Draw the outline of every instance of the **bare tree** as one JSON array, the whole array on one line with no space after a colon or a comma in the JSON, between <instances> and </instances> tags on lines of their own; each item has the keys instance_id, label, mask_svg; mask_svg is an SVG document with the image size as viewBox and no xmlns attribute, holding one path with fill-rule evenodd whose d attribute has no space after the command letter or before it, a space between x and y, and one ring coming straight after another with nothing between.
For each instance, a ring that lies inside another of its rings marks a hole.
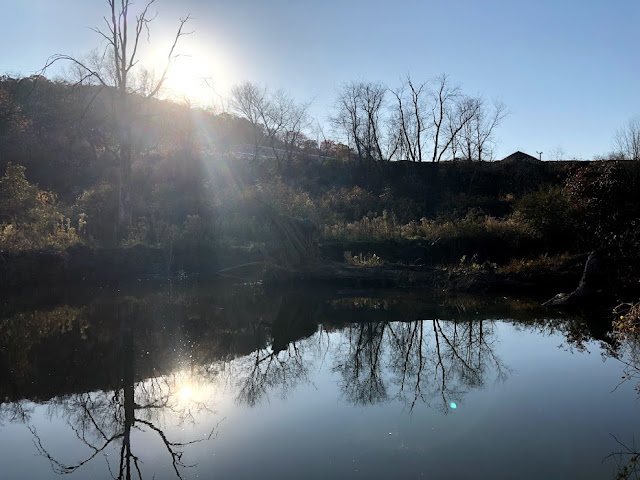
<instances>
[{"instance_id":1,"label":"bare tree","mask_svg":"<svg viewBox=\"0 0 640 480\"><path fill-rule=\"evenodd\" d=\"M276 138L281 142L286 160L291 162L296 147L303 134L310 126L310 121L308 112L311 102L299 103L295 102L293 98L282 91L278 91L274 94L271 106L270 116L279 120L280 128Z\"/></svg>"},{"instance_id":2,"label":"bare tree","mask_svg":"<svg viewBox=\"0 0 640 480\"><path fill-rule=\"evenodd\" d=\"M410 160L421 162L423 149L423 135L426 128L427 121L425 117L425 97L428 92L426 83L415 84L408 74L406 80L398 90L391 90L397 101L397 117L401 134L402 146L402 152L406 155L408 155Z\"/></svg>"},{"instance_id":3,"label":"bare tree","mask_svg":"<svg viewBox=\"0 0 640 480\"><path fill-rule=\"evenodd\" d=\"M339 88L335 107L336 113L330 120L336 131L346 136L348 145L355 149L359 161L376 161L389 159L397 147L396 136L387 132L391 124L385 114L386 102L385 98L387 89L383 84L370 82L350 82L343 85Z\"/></svg>"},{"instance_id":4,"label":"bare tree","mask_svg":"<svg viewBox=\"0 0 640 480\"><path fill-rule=\"evenodd\" d=\"M79 82L92 81L101 87L96 91L94 98L105 88L115 91L115 125L118 138L117 156L119 168L118 223L122 233L132 225L131 182L133 147L132 120L134 113L131 96L134 92L147 98L156 96L161 89L167 77L172 64L178 56L175 52L176 47L180 38L191 33L183 30L190 16L180 18L178 30L168 51L165 67L157 81L150 81L149 72L141 69L138 56L140 44L146 32L147 42L150 38L149 24L157 17L149 11L155 0L151 0L134 15L130 10L133 4L133 0L107 0L109 8L108 14L102 18L106 27L91 28L106 42L101 55L94 55L87 60L82 60L66 54L57 54L50 57L42 70L43 75L48 68L59 61L70 62L75 70L81 75ZM144 89L140 90L133 88L135 73L142 71Z\"/></svg>"},{"instance_id":5,"label":"bare tree","mask_svg":"<svg viewBox=\"0 0 640 480\"><path fill-rule=\"evenodd\" d=\"M244 82L231 88L231 106L235 112L249 121L254 127L254 157L258 156L260 149L266 141L278 163L284 158L290 161L293 156L296 145L302 133L309 125L308 110L311 102L297 103L291 96L280 90L272 93L268 88L249 82Z\"/></svg>"},{"instance_id":6,"label":"bare tree","mask_svg":"<svg viewBox=\"0 0 640 480\"><path fill-rule=\"evenodd\" d=\"M445 110L445 120L443 121L444 127L440 134L442 141L439 150L434 146L434 155L438 154L433 161L440 162L447 151L451 149L452 159L456 158L458 149L460 145L459 139L460 133L478 114L479 110L479 103L468 97L461 97L456 99L455 104L448 106Z\"/></svg>"},{"instance_id":7,"label":"bare tree","mask_svg":"<svg viewBox=\"0 0 640 480\"><path fill-rule=\"evenodd\" d=\"M640 116L635 116L637 117L630 118L621 128L616 131L614 138L614 144L617 151L624 155L624 157L633 160L640 160Z\"/></svg>"},{"instance_id":8,"label":"bare tree","mask_svg":"<svg viewBox=\"0 0 640 480\"><path fill-rule=\"evenodd\" d=\"M479 108L479 104L473 97L463 96L457 103L454 109L449 110L447 114L447 145L451 153L451 157L454 161L458 156L458 152L463 149L462 132L469 124L477 113ZM442 148L441 157L447 149Z\"/></svg>"},{"instance_id":9,"label":"bare tree","mask_svg":"<svg viewBox=\"0 0 640 480\"><path fill-rule=\"evenodd\" d=\"M487 157L491 160L494 143L494 136L495 129L499 126L509 113L504 103L498 101L494 101L491 106L487 106L486 102L483 98L480 97L467 100L471 103L475 103L475 113L460 131L460 141L463 157L469 160L475 160L482 161Z\"/></svg>"},{"instance_id":10,"label":"bare tree","mask_svg":"<svg viewBox=\"0 0 640 480\"><path fill-rule=\"evenodd\" d=\"M369 159L379 160L383 159L381 144L382 131L381 122L381 112L383 108L385 99L386 87L380 83L367 83L361 85L361 94L362 108L365 115L365 127L363 137L366 157Z\"/></svg>"},{"instance_id":11,"label":"bare tree","mask_svg":"<svg viewBox=\"0 0 640 480\"><path fill-rule=\"evenodd\" d=\"M360 106L358 84L354 82L344 84L339 88L335 108L337 111L335 116L331 117L330 120L335 130L346 135L348 147L355 147L359 161L361 162L363 158L363 154L360 136L362 117Z\"/></svg>"},{"instance_id":12,"label":"bare tree","mask_svg":"<svg viewBox=\"0 0 640 480\"><path fill-rule=\"evenodd\" d=\"M243 82L245 83L233 86L231 90L231 109L237 114L249 121L253 128L254 154L254 158L258 157L263 131L261 125L261 112L264 108L267 94L265 88L250 82Z\"/></svg>"},{"instance_id":13,"label":"bare tree","mask_svg":"<svg viewBox=\"0 0 640 480\"><path fill-rule=\"evenodd\" d=\"M432 97L431 108L431 113L430 117L433 141L433 149L432 162L439 162L449 145L455 137L451 136L444 146L441 145L442 137L446 130L446 122L452 119L451 111L455 108L457 102L461 95L460 87L456 85L452 85L447 75L443 74L435 79L436 85L434 91L430 93Z\"/></svg>"},{"instance_id":14,"label":"bare tree","mask_svg":"<svg viewBox=\"0 0 640 480\"><path fill-rule=\"evenodd\" d=\"M421 162L428 157L423 154L429 141L432 152L430 156L432 162L440 162L447 151L452 150L454 158L460 145L458 136L461 130L471 121L478 111L478 105L462 95L460 87L452 83L447 75L442 74L430 82L415 83L408 74L400 89L391 90L396 99L396 112L395 117L401 133L401 146L399 150L411 160Z\"/></svg>"}]
</instances>

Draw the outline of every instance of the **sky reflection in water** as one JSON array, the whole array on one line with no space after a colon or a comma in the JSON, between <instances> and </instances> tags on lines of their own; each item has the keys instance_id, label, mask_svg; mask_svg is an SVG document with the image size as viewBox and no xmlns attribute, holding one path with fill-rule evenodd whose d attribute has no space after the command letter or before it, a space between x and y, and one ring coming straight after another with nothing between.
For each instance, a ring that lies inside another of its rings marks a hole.
<instances>
[{"instance_id":1,"label":"sky reflection in water","mask_svg":"<svg viewBox=\"0 0 640 480\"><path fill-rule=\"evenodd\" d=\"M91 300L16 312L6 309L2 332L2 394L8 400L0 406L0 459L4 478L56 478L58 473L70 473L70 478L212 478L421 478L614 478L620 457L604 458L621 449L613 436L631 445L639 426L639 405L631 381L616 388L624 371L620 362L601 354L609 349L605 337L573 319L534 320L541 312L521 313L524 321L491 319L516 317L512 302L460 309L469 299L434 302L420 294L376 293L370 296L300 292L264 295L259 289L204 289L188 287L129 295L96 296Z\"/></svg>"}]
</instances>

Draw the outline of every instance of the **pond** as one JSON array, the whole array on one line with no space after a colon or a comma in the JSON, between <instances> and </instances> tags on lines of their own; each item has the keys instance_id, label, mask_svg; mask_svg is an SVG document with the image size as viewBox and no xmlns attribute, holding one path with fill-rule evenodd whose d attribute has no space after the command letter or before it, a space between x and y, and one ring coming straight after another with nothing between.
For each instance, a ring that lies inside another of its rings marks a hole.
<instances>
[{"instance_id":1,"label":"pond","mask_svg":"<svg viewBox=\"0 0 640 480\"><path fill-rule=\"evenodd\" d=\"M626 380L631 354L612 342L605 329L572 317L558 317L524 300L433 295L421 291L309 290L265 291L260 285L186 284L52 290L5 295L0 311L0 451L1 478L50 479L65 475L72 479L109 478L294 478L614 478L632 458L634 435L640 432L640 407L635 382Z\"/></svg>"}]
</instances>

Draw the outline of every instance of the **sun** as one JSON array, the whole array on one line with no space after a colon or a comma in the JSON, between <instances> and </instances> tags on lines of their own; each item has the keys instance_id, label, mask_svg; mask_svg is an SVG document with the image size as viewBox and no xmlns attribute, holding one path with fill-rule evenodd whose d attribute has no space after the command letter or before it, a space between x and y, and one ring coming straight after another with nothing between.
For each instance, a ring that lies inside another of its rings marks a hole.
<instances>
[{"instance_id":1,"label":"sun","mask_svg":"<svg viewBox=\"0 0 640 480\"><path fill-rule=\"evenodd\" d=\"M212 103L212 99L217 95L214 88L215 78L213 68L208 64L191 57L179 57L175 59L168 72L167 77L163 85L163 95L170 99L178 101L187 101L192 104L200 106L204 106Z\"/></svg>"},{"instance_id":2,"label":"sun","mask_svg":"<svg viewBox=\"0 0 640 480\"><path fill-rule=\"evenodd\" d=\"M204 49L193 45L186 48L187 54L181 54L172 59L166 78L159 93L159 97L178 102L186 102L193 106L200 107L209 107L217 105L220 101L221 96L227 87L231 70L227 56L211 49ZM151 71L157 81L166 67L167 58L165 49L159 48L148 53L143 60L146 69Z\"/></svg>"}]
</instances>

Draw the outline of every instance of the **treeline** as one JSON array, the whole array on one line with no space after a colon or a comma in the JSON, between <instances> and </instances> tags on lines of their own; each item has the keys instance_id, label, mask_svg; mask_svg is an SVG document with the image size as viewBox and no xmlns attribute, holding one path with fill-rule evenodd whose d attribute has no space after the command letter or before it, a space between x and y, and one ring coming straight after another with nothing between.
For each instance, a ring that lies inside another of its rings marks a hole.
<instances>
[{"instance_id":1,"label":"treeline","mask_svg":"<svg viewBox=\"0 0 640 480\"><path fill-rule=\"evenodd\" d=\"M427 81L417 82L409 76L397 87L390 87L378 82L361 81L345 83L338 88L330 122L333 131L344 144L327 138L324 131L318 124L315 128L315 139L308 136L314 128L307 112L310 103L298 102L282 91L277 91L249 82L245 82L231 89L230 109L255 127L252 143L256 153L261 147L268 146L276 160L291 159L293 152L298 150L331 156L345 156L360 163L399 160L439 162L443 160L458 159L482 161L494 159L495 131L509 113L503 102L490 102L482 97L465 94L460 86L444 74Z\"/></svg>"},{"instance_id":2,"label":"treeline","mask_svg":"<svg viewBox=\"0 0 640 480\"><path fill-rule=\"evenodd\" d=\"M22 251L83 245L93 248L143 246L173 250L213 251L227 246L270 254L279 241L273 220L276 216L311 219L319 230L321 243L355 244L370 241L367 252L375 253L375 242L403 241L437 246L447 262L483 252L486 260L507 262L510 258L602 248L624 255L636 255L638 238L640 170L636 162L540 162L530 158L500 162L440 161L446 158L489 159L491 133L506 110L465 96L444 77L429 86L410 80L396 90L362 82L342 86L334 123L352 132L347 145L310 132L307 107L284 94L246 83L233 90L234 113L217 114L166 101L129 94L128 121L117 120L120 96L108 88L49 80L43 77L0 78L0 251ZM130 222L124 225L118 209L122 190L122 141L124 125L130 144ZM465 137L465 128L483 136L485 143ZM391 158L405 158L410 161L385 161Z\"/></svg>"},{"instance_id":3,"label":"treeline","mask_svg":"<svg viewBox=\"0 0 640 480\"><path fill-rule=\"evenodd\" d=\"M408 75L400 87L392 88L380 83L356 82L345 84L339 89L335 115L332 122L348 141L349 145L357 154L358 160L408 160L416 162L428 161L439 162L444 159L493 160L494 134L496 129L508 113L505 105L500 102L489 103L482 97L468 95L445 74L429 81L417 82Z\"/></svg>"}]
</instances>

